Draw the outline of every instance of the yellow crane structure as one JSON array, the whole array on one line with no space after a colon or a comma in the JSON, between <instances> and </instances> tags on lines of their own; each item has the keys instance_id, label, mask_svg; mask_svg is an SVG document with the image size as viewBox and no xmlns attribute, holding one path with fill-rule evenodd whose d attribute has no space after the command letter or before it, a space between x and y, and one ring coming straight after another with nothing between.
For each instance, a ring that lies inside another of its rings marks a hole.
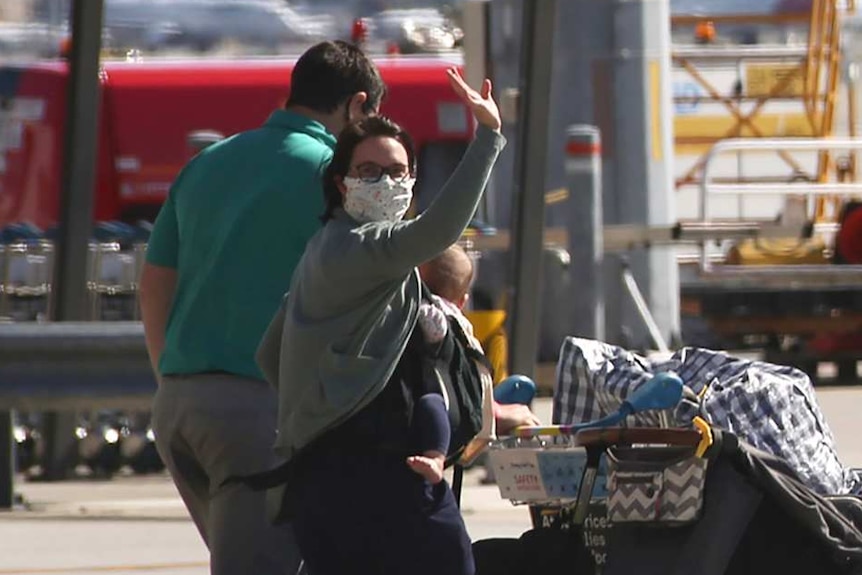
<instances>
[{"instance_id":1,"label":"yellow crane structure","mask_svg":"<svg viewBox=\"0 0 862 575\"><path fill-rule=\"evenodd\" d=\"M725 118L704 131L704 122L686 122L686 118L676 118L676 148L685 152L699 147L701 154L677 179L677 187L696 184L708 158L707 148L726 138L801 137L830 139L836 132L836 118L844 69L842 59L842 20L856 12L855 0L812 0L810 12L728 15L675 15L672 20L673 29L692 29L696 44L688 47L676 45L672 57L675 66L696 84L702 95L676 94L677 105L685 105L695 99L721 105ZM791 170L795 179L819 183L855 180L857 162L855 149L847 158L838 158L834 150L819 150L816 168L808 170L789 150L775 149L776 153ZM722 28L735 26L784 27L808 30L805 44L727 46L718 44ZM730 63L746 67L733 93L727 93L708 75L711 67ZM818 196L813 216L817 222L835 218L842 200L833 196ZM856 96L853 82L845 82L848 138L856 138ZM794 101L800 106L799 114L770 114L769 106L778 102L786 106ZM731 182L738 184L768 181L768 177L747 178L739 173Z\"/></svg>"},{"instance_id":2,"label":"yellow crane structure","mask_svg":"<svg viewBox=\"0 0 862 575\"><path fill-rule=\"evenodd\" d=\"M672 55L676 79L684 78L698 89L676 93L675 138L678 170L676 185L680 198L697 188L700 201L696 220L716 222L722 218L751 221L758 218L743 213L743 199L762 209L770 199L784 198L777 220L804 225L812 236L742 239L717 255L702 244L695 278L681 284L682 313L701 317L729 345L750 345L766 348L769 360L801 366L814 376L818 361L835 362L839 378L857 380L857 361L862 359L862 307L856 303L862 282L862 219L849 226L847 216L859 203L862 186L857 180L859 150L855 60L859 57L855 0L812 0L808 11L731 15L676 15L671 19L676 38ZM721 43L723 30L755 26L768 40L752 44ZM727 162L719 166L718 156L732 152L758 154L757 160L731 170ZM721 192L739 198L738 211L728 217L728 202L710 212ZM839 248L848 237L855 257L842 259ZM693 115L684 108L694 100L705 110ZM777 216L763 217L763 221L774 221Z\"/></svg>"}]
</instances>

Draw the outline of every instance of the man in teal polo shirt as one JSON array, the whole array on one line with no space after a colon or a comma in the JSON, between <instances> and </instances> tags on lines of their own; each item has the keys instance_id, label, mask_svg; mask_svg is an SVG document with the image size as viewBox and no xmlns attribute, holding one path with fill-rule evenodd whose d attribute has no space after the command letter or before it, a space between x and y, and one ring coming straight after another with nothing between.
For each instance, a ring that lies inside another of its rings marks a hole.
<instances>
[{"instance_id":1,"label":"man in teal polo shirt","mask_svg":"<svg viewBox=\"0 0 862 575\"><path fill-rule=\"evenodd\" d=\"M347 122L377 112L386 89L374 64L357 47L341 42L326 42L310 48L297 62L292 73L290 96L284 110L275 110L262 127L235 135L202 151L183 169L173 185L152 232L140 284L141 307L148 351L160 384L153 403L153 426L159 451L211 555L211 571L214 575L285 574L296 572L300 560L288 526L272 526L266 519L264 494L240 485L220 487L226 478L270 469L276 465L272 448L275 439L277 402L275 392L264 380L254 359L259 341L279 305L306 244L319 227L324 205L320 179L335 147L335 136Z\"/></svg>"}]
</instances>

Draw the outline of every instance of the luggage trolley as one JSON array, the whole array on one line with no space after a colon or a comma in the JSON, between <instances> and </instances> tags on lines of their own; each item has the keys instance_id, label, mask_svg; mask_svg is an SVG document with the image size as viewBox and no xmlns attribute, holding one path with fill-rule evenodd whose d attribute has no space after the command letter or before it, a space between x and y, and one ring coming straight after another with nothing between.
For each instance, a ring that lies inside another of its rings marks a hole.
<instances>
[{"instance_id":1,"label":"luggage trolley","mask_svg":"<svg viewBox=\"0 0 862 575\"><path fill-rule=\"evenodd\" d=\"M599 573L607 558L607 534L616 519L631 522L684 523L698 519L701 508L707 461L702 457L711 441L712 435L705 421L695 418L696 429L672 429L665 426L660 428L616 427L629 415L646 411L660 411L675 408L685 394L682 381L673 374L665 373L654 377L625 401L618 412L600 420L578 425L518 428L512 437L500 438L491 443L489 457L494 468L501 496L517 505L529 505L533 528L577 528L582 532L584 545L590 552Z\"/></svg>"},{"instance_id":2,"label":"luggage trolley","mask_svg":"<svg viewBox=\"0 0 862 575\"><path fill-rule=\"evenodd\" d=\"M660 374L642 385L626 399L617 413L597 421L576 425L518 428L512 437L495 439L489 452L502 498L530 506L534 529L513 540L487 540L474 543L480 575L523 572L540 563L547 573L622 575L658 575L698 573L702 575L740 575L754 573L842 574L862 573L862 500L857 496L825 496L811 490L784 460L746 444L731 432L710 426L700 415L692 417L692 428L642 427L618 427L633 413L674 408L685 396L685 388L674 374ZM491 559L505 554L506 565Z\"/></svg>"},{"instance_id":3,"label":"luggage trolley","mask_svg":"<svg viewBox=\"0 0 862 575\"><path fill-rule=\"evenodd\" d=\"M41 230L30 224L13 224L0 229L0 321L29 321L42 318L49 313L51 289L51 276L53 269L53 244L47 240Z\"/></svg>"}]
</instances>

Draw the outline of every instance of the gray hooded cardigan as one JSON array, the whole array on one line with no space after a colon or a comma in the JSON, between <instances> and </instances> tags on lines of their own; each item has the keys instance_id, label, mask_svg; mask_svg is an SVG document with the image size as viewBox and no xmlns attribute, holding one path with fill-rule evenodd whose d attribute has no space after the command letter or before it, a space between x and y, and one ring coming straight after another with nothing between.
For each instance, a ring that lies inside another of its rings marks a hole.
<instances>
[{"instance_id":1,"label":"gray hooded cardigan","mask_svg":"<svg viewBox=\"0 0 862 575\"><path fill-rule=\"evenodd\" d=\"M497 157L505 145L505 137L481 125L461 161L432 204L421 216L408 221L359 224L341 210L311 239L293 277L288 295L264 336L256 358L267 380L279 390L279 430L275 448L287 461L318 436L335 427L372 401L385 387L415 326L420 297L420 284L416 266L436 256L459 239L474 214Z\"/></svg>"}]
</instances>

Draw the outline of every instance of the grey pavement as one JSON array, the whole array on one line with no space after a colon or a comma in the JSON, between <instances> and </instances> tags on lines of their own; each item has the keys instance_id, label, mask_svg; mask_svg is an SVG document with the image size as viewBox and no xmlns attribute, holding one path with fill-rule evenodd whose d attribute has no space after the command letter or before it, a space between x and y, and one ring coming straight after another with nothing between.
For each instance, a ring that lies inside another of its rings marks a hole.
<instances>
[{"instance_id":1,"label":"grey pavement","mask_svg":"<svg viewBox=\"0 0 862 575\"><path fill-rule=\"evenodd\" d=\"M111 480L80 480L49 483L18 481L15 488L27 505L0 514L0 575L63 575L105 573L124 575L151 573L162 575L204 575L208 573L207 552L172 483L166 474L146 476L115 477ZM484 470L475 467L466 473L462 501L462 509L469 532L474 540L498 537L516 537L531 527L528 511L500 498L497 486L479 485ZM543 421L550 421L550 401L542 398L535 407Z\"/></svg>"},{"instance_id":2,"label":"grey pavement","mask_svg":"<svg viewBox=\"0 0 862 575\"><path fill-rule=\"evenodd\" d=\"M207 552L167 475L144 477L122 477L109 481L72 481L56 483L19 483L17 491L25 497L31 508L0 513L0 575L68 575L86 573L109 573L116 575L151 573L162 575L204 575L208 573ZM500 499L497 487L480 485L481 469L468 471L465 483L462 507L468 530L474 540L498 537L516 537L530 528L528 510Z\"/></svg>"},{"instance_id":3,"label":"grey pavement","mask_svg":"<svg viewBox=\"0 0 862 575\"><path fill-rule=\"evenodd\" d=\"M132 476L128 477L118 476L111 480L75 480L47 483L19 481L16 485L16 492L23 496L25 503L10 511L0 512L0 522L21 520L30 521L46 519L87 520L147 520L184 521L188 519L184 506L167 474L159 474L142 477ZM462 505L465 515L512 512L513 507L509 502L501 500L496 486L479 485L479 479L484 473L481 469L476 468L468 471L465 478L464 493Z\"/></svg>"},{"instance_id":4,"label":"grey pavement","mask_svg":"<svg viewBox=\"0 0 862 575\"><path fill-rule=\"evenodd\" d=\"M187 520L186 511L174 487L167 474L146 476L118 476L111 480L74 480L48 483L20 481L16 482L16 491L24 498L24 504L11 511L0 513L0 520L79 519ZM507 501L500 499L499 492L496 486L479 485L479 480L485 472L475 467L466 473L462 505L465 517L488 513L521 515L522 509L516 509ZM551 401L547 398L540 398L535 402L534 409L543 422L551 422Z\"/></svg>"},{"instance_id":5,"label":"grey pavement","mask_svg":"<svg viewBox=\"0 0 862 575\"><path fill-rule=\"evenodd\" d=\"M28 507L0 513L0 575L68 575L86 573L181 575L204 575L208 573L207 552L166 474L142 477L118 477L110 481L84 480L55 483L18 482L15 489L27 501ZM497 487L479 485L482 469L472 469L467 472L461 505L472 538L516 537L531 526L527 510L501 499ZM862 387L818 389L818 400L834 433L843 463L862 468L862 447L858 431L862 425ZM550 423L550 399L538 399L535 408L542 420Z\"/></svg>"},{"instance_id":6,"label":"grey pavement","mask_svg":"<svg viewBox=\"0 0 862 575\"><path fill-rule=\"evenodd\" d=\"M0 523L15 520L61 519L145 520L186 521L187 515L174 487L166 474L145 476L116 477L111 480L79 480L49 483L17 481L16 492L22 496L26 504L11 511L0 512ZM840 456L845 465L862 468L862 444L859 440L859 431L862 426L862 387L818 388L818 400L835 436ZM464 515L468 517L484 514L505 515L520 515L520 509L501 499L495 486L480 485L479 480L483 473L481 469L470 469L466 475L463 502ZM551 399L538 398L533 406L542 422L551 422Z\"/></svg>"}]
</instances>

